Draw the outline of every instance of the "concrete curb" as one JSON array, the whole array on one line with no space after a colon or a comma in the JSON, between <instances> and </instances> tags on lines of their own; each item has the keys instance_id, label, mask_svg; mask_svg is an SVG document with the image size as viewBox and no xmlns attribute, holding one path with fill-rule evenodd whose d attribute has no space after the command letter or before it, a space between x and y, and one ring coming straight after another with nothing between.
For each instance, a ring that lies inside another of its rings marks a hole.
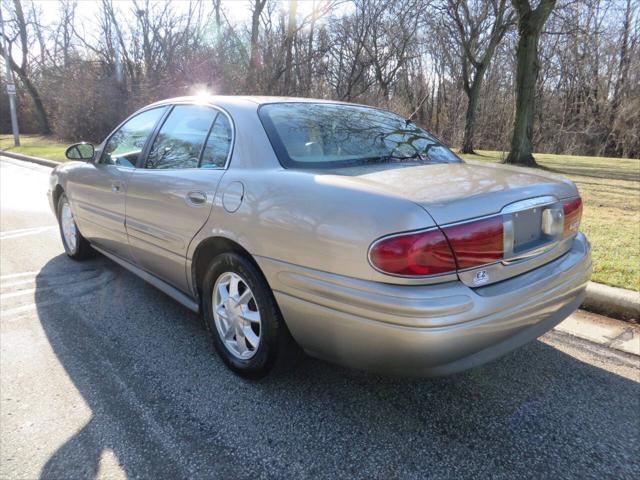
<instances>
[{"instance_id":1,"label":"concrete curb","mask_svg":"<svg viewBox=\"0 0 640 480\"><path fill-rule=\"evenodd\" d=\"M640 320L640 292L623 289L592 282L588 282L586 298L581 307L585 310L607 316L624 320Z\"/></svg>"},{"instance_id":2,"label":"concrete curb","mask_svg":"<svg viewBox=\"0 0 640 480\"><path fill-rule=\"evenodd\" d=\"M633 355L640 356L640 325L603 316L582 310L577 310L562 322L555 327L554 330L574 336L605 347Z\"/></svg>"},{"instance_id":3,"label":"concrete curb","mask_svg":"<svg viewBox=\"0 0 640 480\"><path fill-rule=\"evenodd\" d=\"M592 282L588 282L586 299L581 306L582 309L602 315L624 320L632 320L636 321L640 320L640 292L618 288ZM55 167L61 164L60 162L0 150L0 155L4 155L11 158L31 162L50 167Z\"/></svg>"},{"instance_id":4,"label":"concrete curb","mask_svg":"<svg viewBox=\"0 0 640 480\"><path fill-rule=\"evenodd\" d=\"M0 155L7 156L7 157L30 162L38 164L45 166L54 168L62 163L57 161L49 160L37 157L28 156L23 154L11 152L10 151L0 150Z\"/></svg>"}]
</instances>

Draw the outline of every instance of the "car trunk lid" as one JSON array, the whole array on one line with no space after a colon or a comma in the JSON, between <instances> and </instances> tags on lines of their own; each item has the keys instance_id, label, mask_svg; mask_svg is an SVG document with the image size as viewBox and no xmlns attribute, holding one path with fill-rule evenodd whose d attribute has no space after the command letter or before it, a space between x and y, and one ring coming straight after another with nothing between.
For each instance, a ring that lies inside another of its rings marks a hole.
<instances>
[{"instance_id":1,"label":"car trunk lid","mask_svg":"<svg viewBox=\"0 0 640 480\"><path fill-rule=\"evenodd\" d=\"M387 193L403 197L424 207L439 226L498 213L507 205L524 199L552 195L559 199L568 198L577 195L576 187L572 182L552 174L531 169L494 164L468 162L459 164L393 165L386 164L339 169L332 173L349 176L355 181L383 191Z\"/></svg>"},{"instance_id":2,"label":"car trunk lid","mask_svg":"<svg viewBox=\"0 0 640 480\"><path fill-rule=\"evenodd\" d=\"M579 195L575 185L570 181L546 172L500 165L469 162L456 164L398 165L379 165L340 169L332 173L349 177L363 188L369 187L391 195L403 197L423 207L445 233L460 232L459 224L465 225L489 217L497 217L502 224L503 258L491 265L465 268L459 264L458 270L460 278L472 287L503 280L556 258L570 247L571 240L564 231L564 202ZM463 245L475 233L462 229L459 245ZM456 242L448 238L456 255Z\"/></svg>"}]
</instances>

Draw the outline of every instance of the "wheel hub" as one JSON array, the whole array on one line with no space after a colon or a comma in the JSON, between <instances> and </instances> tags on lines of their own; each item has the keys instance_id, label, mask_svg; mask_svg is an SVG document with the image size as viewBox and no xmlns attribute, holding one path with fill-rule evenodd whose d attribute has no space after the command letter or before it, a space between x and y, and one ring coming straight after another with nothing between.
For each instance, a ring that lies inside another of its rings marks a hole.
<instances>
[{"instance_id":1,"label":"wheel hub","mask_svg":"<svg viewBox=\"0 0 640 480\"><path fill-rule=\"evenodd\" d=\"M220 337L228 351L236 357L245 360L253 357L259 345L261 337L261 319L255 298L247 282L239 275L233 272L227 272L220 275L214 286L213 297L213 311L216 328Z\"/></svg>"},{"instance_id":2,"label":"wheel hub","mask_svg":"<svg viewBox=\"0 0 640 480\"><path fill-rule=\"evenodd\" d=\"M70 207L67 201L64 201L61 211L61 223L63 236L67 247L72 255L75 252L77 240L76 231L76 227L71 211Z\"/></svg>"}]
</instances>

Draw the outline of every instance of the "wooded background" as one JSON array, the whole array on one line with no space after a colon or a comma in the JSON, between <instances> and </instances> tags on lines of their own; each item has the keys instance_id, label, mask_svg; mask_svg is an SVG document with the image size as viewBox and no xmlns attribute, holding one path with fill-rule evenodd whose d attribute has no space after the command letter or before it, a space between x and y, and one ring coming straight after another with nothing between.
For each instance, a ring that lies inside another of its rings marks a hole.
<instances>
[{"instance_id":1,"label":"wooded background","mask_svg":"<svg viewBox=\"0 0 640 480\"><path fill-rule=\"evenodd\" d=\"M61 139L99 141L131 112L155 100L206 91L217 94L261 94L327 98L384 107L412 118L448 143L463 150L485 149L517 152L520 163L526 163L531 152L640 157L640 20L638 0L331 0L291 1L259 0L243 1L199 0L176 2L142 0L93 2L87 19L87 3L61 0L54 6L35 1L1 0L6 40L18 89L19 121L22 132L52 133ZM11 131L4 67L0 99L0 132Z\"/></svg>"}]
</instances>

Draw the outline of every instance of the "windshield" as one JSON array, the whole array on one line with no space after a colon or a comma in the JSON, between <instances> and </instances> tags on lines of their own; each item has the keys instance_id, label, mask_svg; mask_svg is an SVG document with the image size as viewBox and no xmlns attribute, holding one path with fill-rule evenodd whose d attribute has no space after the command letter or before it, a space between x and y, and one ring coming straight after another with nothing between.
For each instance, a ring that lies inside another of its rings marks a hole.
<instances>
[{"instance_id":1,"label":"windshield","mask_svg":"<svg viewBox=\"0 0 640 480\"><path fill-rule=\"evenodd\" d=\"M259 115L280 162L284 167L307 168L329 168L391 162L436 163L462 162L456 155L429 133L401 117L388 111L359 106L324 103L298 103L270 103L259 108Z\"/></svg>"}]
</instances>

